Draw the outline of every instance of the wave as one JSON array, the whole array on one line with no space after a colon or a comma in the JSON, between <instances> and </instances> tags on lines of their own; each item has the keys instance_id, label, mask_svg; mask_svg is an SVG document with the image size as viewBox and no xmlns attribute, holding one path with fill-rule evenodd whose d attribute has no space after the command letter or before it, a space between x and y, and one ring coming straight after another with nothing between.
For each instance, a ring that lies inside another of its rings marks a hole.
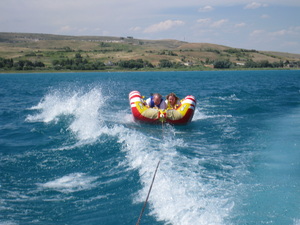
<instances>
[{"instance_id":1,"label":"wave","mask_svg":"<svg viewBox=\"0 0 300 225\"><path fill-rule=\"evenodd\" d=\"M45 189L53 189L60 192L67 193L90 189L96 186L97 184L95 181L99 178L94 176L89 176L83 173L74 173L58 178L52 181L47 182L43 184L39 184L37 185Z\"/></svg>"},{"instance_id":2,"label":"wave","mask_svg":"<svg viewBox=\"0 0 300 225\"><path fill-rule=\"evenodd\" d=\"M234 101L239 101L242 99L236 98L238 97L234 94L233 94L229 96L220 96L215 98L226 101L231 101L229 100Z\"/></svg>"},{"instance_id":3,"label":"wave","mask_svg":"<svg viewBox=\"0 0 300 225\"><path fill-rule=\"evenodd\" d=\"M214 172L210 172L203 165L203 159L196 157L192 157L185 151L199 152L199 147L183 138L176 137L177 132L174 127L167 125L162 129L157 126L153 127L147 126L133 125L131 116L123 109L111 111L105 101L110 96L103 96L101 88L95 87L85 92L80 91L58 90L48 93L36 106L30 107L37 113L27 116L26 121L30 122L57 123L62 120L66 121L67 126L66 130L74 134L77 140L75 144L67 146L61 146L56 149L60 150L73 149L81 145L94 144L106 135L116 138L117 142L122 146L121 151L125 153L125 160L130 169L138 171L142 188L134 194L133 203L138 204L143 203L148 192L157 163L161 161L149 201L150 214L158 220L173 224L219 224L224 224L234 205L232 198L234 191L230 189L232 182L217 178ZM98 177L89 175L85 173L71 173L47 182L38 184L41 189L50 189L65 193L70 193L93 188L98 184ZM203 114L200 110L196 110L194 121L201 120L210 117ZM124 115L121 118L115 115Z\"/></svg>"},{"instance_id":4,"label":"wave","mask_svg":"<svg viewBox=\"0 0 300 225\"><path fill-rule=\"evenodd\" d=\"M225 219L229 214L234 205L230 198L225 195L231 195L228 188L230 184L223 181L219 182L214 178L214 184L208 183L206 178L202 177L201 172L206 173L197 158L189 158L176 150L180 147L190 148L183 140L171 136L173 127L169 127L167 131L168 135L162 141L155 143L150 139L141 133L130 130L127 131L123 130L119 135L119 140L124 143L123 150L126 151L129 165L134 169L138 170L143 187L136 196L135 201L140 203L144 201L148 191L158 161L161 161L152 190L149 202L151 209L151 214L159 221L165 221L172 224L223 224Z\"/></svg>"},{"instance_id":5,"label":"wave","mask_svg":"<svg viewBox=\"0 0 300 225\"><path fill-rule=\"evenodd\" d=\"M103 96L100 88L93 88L85 93L81 91L60 90L56 90L51 92L44 97L37 105L29 109L39 111L35 114L26 116L26 121L31 122L58 123L60 119L67 117L66 120L70 120L71 122L68 126L67 130L71 131L79 140L96 140L101 134L106 132L106 127L102 126L103 122L101 115L101 111L105 105L106 100Z\"/></svg>"}]
</instances>

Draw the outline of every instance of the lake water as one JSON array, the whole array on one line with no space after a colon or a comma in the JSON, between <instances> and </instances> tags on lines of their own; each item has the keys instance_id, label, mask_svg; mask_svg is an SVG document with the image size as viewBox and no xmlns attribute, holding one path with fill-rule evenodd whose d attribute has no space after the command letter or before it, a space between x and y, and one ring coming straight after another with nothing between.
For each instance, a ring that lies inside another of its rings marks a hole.
<instances>
[{"instance_id":1,"label":"lake water","mask_svg":"<svg viewBox=\"0 0 300 225\"><path fill-rule=\"evenodd\" d=\"M136 224L149 190L156 166L160 162L147 205L140 224L157 225L167 224L182 225L263 224L300 225L300 71L227 71L205 72L151 72L105 73L47 73L25 74L0 74L0 224L103 224L107 225ZM147 97L151 93L158 92L164 95L174 91L180 98L193 94L198 100L193 122L185 126L156 125L136 124L132 119L128 95L133 90L137 90Z\"/></svg>"}]
</instances>

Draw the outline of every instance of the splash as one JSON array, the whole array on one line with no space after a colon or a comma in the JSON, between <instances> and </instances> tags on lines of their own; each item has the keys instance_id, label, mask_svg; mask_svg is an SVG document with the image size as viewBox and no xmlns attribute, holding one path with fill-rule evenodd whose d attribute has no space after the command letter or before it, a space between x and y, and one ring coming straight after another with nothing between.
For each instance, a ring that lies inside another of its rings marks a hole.
<instances>
[{"instance_id":1,"label":"splash","mask_svg":"<svg viewBox=\"0 0 300 225\"><path fill-rule=\"evenodd\" d=\"M94 181L97 180L97 177L89 176L83 173L74 173L58 178L52 181L47 182L43 184L37 184L41 187L45 189L53 189L60 192L67 193L75 192L83 190L91 189L97 185Z\"/></svg>"},{"instance_id":2,"label":"splash","mask_svg":"<svg viewBox=\"0 0 300 225\"><path fill-rule=\"evenodd\" d=\"M196 108L193 118L193 121L197 121L202 120L213 118L231 118L234 116L230 115L209 115L205 113L202 111L203 109Z\"/></svg>"},{"instance_id":3,"label":"splash","mask_svg":"<svg viewBox=\"0 0 300 225\"><path fill-rule=\"evenodd\" d=\"M201 165L201 160L196 157L189 157L177 149L188 149L193 145L180 138L175 138L176 130L171 126L165 126L163 138L157 128L149 128L150 132L145 127L128 128L119 121L115 121L111 115L106 116L103 110L106 96L102 95L101 89L94 88L86 92L80 91L54 91L46 95L37 106L30 108L39 112L34 115L29 115L26 120L30 122L58 123L65 117L70 121L67 130L74 134L81 144L89 140L96 141L103 134L116 137L122 145L122 150L126 156L126 162L131 169L138 171L142 187L140 191L135 194L134 203L142 203L147 195L157 162L161 161L149 201L150 214L158 220L173 224L190 224L225 224L224 220L228 217L233 207L229 191L230 183L220 181L212 174L208 174ZM93 188L97 177L92 177L82 173L73 173L43 184L38 185L45 189L51 189L66 193ZM206 119L205 115L197 110L194 117L195 120ZM104 124L108 121L117 125L108 127Z\"/></svg>"},{"instance_id":4,"label":"splash","mask_svg":"<svg viewBox=\"0 0 300 225\"><path fill-rule=\"evenodd\" d=\"M231 94L233 95L223 97L219 96L221 97L218 97L218 99L226 101L231 101L229 100L234 101L238 101L242 100L238 98L237 97L235 94Z\"/></svg>"},{"instance_id":5,"label":"splash","mask_svg":"<svg viewBox=\"0 0 300 225\"><path fill-rule=\"evenodd\" d=\"M192 120L195 121L206 119L208 117L201 111L202 110L196 107L193 118Z\"/></svg>"},{"instance_id":6,"label":"splash","mask_svg":"<svg viewBox=\"0 0 300 225\"><path fill-rule=\"evenodd\" d=\"M80 90L73 91L67 90L57 90L53 91L45 96L36 106L31 107L31 110L36 110L39 112L34 115L28 115L25 121L32 122L41 122L48 123L52 122L57 123L65 117L72 121L69 125L67 129L77 136L76 138L83 141L88 140L95 140L104 132L106 132L106 128L103 124L103 120L101 116L101 111L105 104L105 99L102 94L101 89L97 88L93 88L87 92L84 92Z\"/></svg>"},{"instance_id":7,"label":"splash","mask_svg":"<svg viewBox=\"0 0 300 225\"><path fill-rule=\"evenodd\" d=\"M211 181L200 173L206 173L201 166L197 158L190 158L180 153L177 149L182 147L189 148L182 139L172 137L172 128L168 128L166 138L160 139L153 137L146 136L140 132L123 129L119 134L119 141L125 144L123 149L127 154L127 159L131 168L138 170L143 187L136 196L135 202L143 202L148 192L158 160L161 160L149 201L151 215L155 217L158 221L164 221L171 224L187 224L191 225L196 224L225 224L224 220L230 213L234 205L229 196L230 194L228 190L230 184L223 181L219 181L211 175L210 177Z\"/></svg>"}]
</instances>

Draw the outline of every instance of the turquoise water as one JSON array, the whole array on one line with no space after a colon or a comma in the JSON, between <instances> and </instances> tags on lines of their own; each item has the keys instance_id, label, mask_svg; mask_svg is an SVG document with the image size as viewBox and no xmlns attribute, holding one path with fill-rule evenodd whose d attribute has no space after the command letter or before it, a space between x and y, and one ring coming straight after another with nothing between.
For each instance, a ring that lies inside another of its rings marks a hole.
<instances>
[{"instance_id":1,"label":"turquoise water","mask_svg":"<svg viewBox=\"0 0 300 225\"><path fill-rule=\"evenodd\" d=\"M215 72L144 72L122 73L66 73L0 74L0 224L136 224L148 192L157 163L160 163L146 209L141 220L141 224L196 224L283 224L300 225L300 71L219 71ZM174 91L179 96L194 95L197 99L197 107L192 122L187 126L153 125L133 123L127 94L136 89L146 96L156 91L164 95Z\"/></svg>"}]
</instances>

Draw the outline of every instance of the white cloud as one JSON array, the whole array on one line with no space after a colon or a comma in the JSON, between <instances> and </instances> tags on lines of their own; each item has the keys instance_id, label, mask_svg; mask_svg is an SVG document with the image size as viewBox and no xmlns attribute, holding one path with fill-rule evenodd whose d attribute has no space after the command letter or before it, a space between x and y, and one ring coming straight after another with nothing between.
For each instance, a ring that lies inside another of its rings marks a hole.
<instances>
[{"instance_id":1,"label":"white cloud","mask_svg":"<svg viewBox=\"0 0 300 225\"><path fill-rule=\"evenodd\" d=\"M265 33L265 31L263 30L255 30L249 34L251 35L249 36L258 36Z\"/></svg>"},{"instance_id":2,"label":"white cloud","mask_svg":"<svg viewBox=\"0 0 300 225\"><path fill-rule=\"evenodd\" d=\"M270 16L266 14L264 14L260 16L262 17L260 18L266 19L270 18Z\"/></svg>"},{"instance_id":3,"label":"white cloud","mask_svg":"<svg viewBox=\"0 0 300 225\"><path fill-rule=\"evenodd\" d=\"M215 9L211 6L207 6L209 5L205 6L199 9L199 12L208 12L213 10Z\"/></svg>"},{"instance_id":4,"label":"white cloud","mask_svg":"<svg viewBox=\"0 0 300 225\"><path fill-rule=\"evenodd\" d=\"M209 18L205 18L203 19L199 19L198 18L197 23L203 24L207 24L212 20Z\"/></svg>"},{"instance_id":5,"label":"white cloud","mask_svg":"<svg viewBox=\"0 0 300 225\"><path fill-rule=\"evenodd\" d=\"M198 18L197 23L201 25L199 26L206 27L217 28L221 27L224 24L228 22L228 20L227 19L223 19L216 21L212 21L211 18L201 18L203 19L199 19Z\"/></svg>"},{"instance_id":6,"label":"white cloud","mask_svg":"<svg viewBox=\"0 0 300 225\"><path fill-rule=\"evenodd\" d=\"M288 35L298 37L300 37L300 26L296 26L298 27L290 27L286 29L279 30L274 32L271 32L270 35L275 36L281 36Z\"/></svg>"},{"instance_id":7,"label":"white cloud","mask_svg":"<svg viewBox=\"0 0 300 225\"><path fill-rule=\"evenodd\" d=\"M282 30L281 30L274 32L270 33L274 36L282 36L288 34L288 31L284 29Z\"/></svg>"},{"instance_id":8,"label":"white cloud","mask_svg":"<svg viewBox=\"0 0 300 225\"><path fill-rule=\"evenodd\" d=\"M293 41L289 42L285 42L281 45L283 46L286 47L299 47L300 46L299 42Z\"/></svg>"},{"instance_id":9,"label":"white cloud","mask_svg":"<svg viewBox=\"0 0 300 225\"><path fill-rule=\"evenodd\" d=\"M144 33L154 33L162 31L168 30L176 26L180 26L186 24L183 21L179 20L167 20L162 22L161 22L157 24L152 25L148 27L144 30Z\"/></svg>"},{"instance_id":10,"label":"white cloud","mask_svg":"<svg viewBox=\"0 0 300 225\"><path fill-rule=\"evenodd\" d=\"M291 38L293 38L293 37L297 39L300 37L300 26L296 26L298 27L290 27L286 29L283 29L272 32L264 30L255 30L252 32L250 34L251 37L263 37L267 40L270 40L270 38L275 39L273 38L277 39L279 38L283 40L283 36Z\"/></svg>"},{"instance_id":11,"label":"white cloud","mask_svg":"<svg viewBox=\"0 0 300 225\"><path fill-rule=\"evenodd\" d=\"M217 21L212 24L211 26L215 28L221 27L224 23L228 22L228 20L227 19L224 19Z\"/></svg>"},{"instance_id":12,"label":"white cloud","mask_svg":"<svg viewBox=\"0 0 300 225\"><path fill-rule=\"evenodd\" d=\"M245 27L246 25L246 23L242 22L243 23L236 24L235 27L237 28L241 27Z\"/></svg>"},{"instance_id":13,"label":"white cloud","mask_svg":"<svg viewBox=\"0 0 300 225\"><path fill-rule=\"evenodd\" d=\"M142 28L138 26L136 27L134 27L130 28L130 31L132 31L136 32L141 30Z\"/></svg>"},{"instance_id":14,"label":"white cloud","mask_svg":"<svg viewBox=\"0 0 300 225\"><path fill-rule=\"evenodd\" d=\"M243 8L248 9L256 9L262 7L266 7L269 5L255 2L251 2L253 3L248 4Z\"/></svg>"}]
</instances>

